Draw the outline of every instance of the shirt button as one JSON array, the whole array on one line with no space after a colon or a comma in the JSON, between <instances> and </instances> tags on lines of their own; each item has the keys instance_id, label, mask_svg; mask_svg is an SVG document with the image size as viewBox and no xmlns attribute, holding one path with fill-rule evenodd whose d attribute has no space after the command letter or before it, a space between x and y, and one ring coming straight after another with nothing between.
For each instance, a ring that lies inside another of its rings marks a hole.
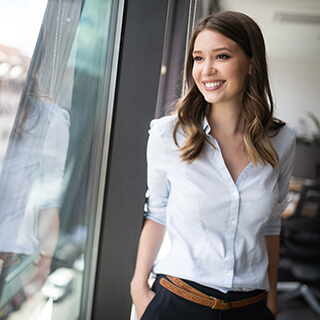
<instances>
[{"instance_id":1,"label":"shirt button","mask_svg":"<svg viewBox=\"0 0 320 320\"><path fill-rule=\"evenodd\" d=\"M230 243L228 246L229 249L232 249L232 245Z\"/></svg>"},{"instance_id":2,"label":"shirt button","mask_svg":"<svg viewBox=\"0 0 320 320\"><path fill-rule=\"evenodd\" d=\"M235 190L233 193L233 196L237 196L238 194L237 190L236 192Z\"/></svg>"},{"instance_id":3,"label":"shirt button","mask_svg":"<svg viewBox=\"0 0 320 320\"><path fill-rule=\"evenodd\" d=\"M229 271L227 274L228 277L231 277L232 275L231 271L230 273Z\"/></svg>"},{"instance_id":4,"label":"shirt button","mask_svg":"<svg viewBox=\"0 0 320 320\"><path fill-rule=\"evenodd\" d=\"M232 220L232 225L235 225L236 224L236 220Z\"/></svg>"}]
</instances>

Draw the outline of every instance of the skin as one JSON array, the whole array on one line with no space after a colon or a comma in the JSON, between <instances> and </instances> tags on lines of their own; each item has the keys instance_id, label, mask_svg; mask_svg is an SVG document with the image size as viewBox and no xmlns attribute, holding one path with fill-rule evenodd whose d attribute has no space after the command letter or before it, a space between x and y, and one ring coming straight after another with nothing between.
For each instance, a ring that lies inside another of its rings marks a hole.
<instances>
[{"instance_id":1,"label":"skin","mask_svg":"<svg viewBox=\"0 0 320 320\"><path fill-rule=\"evenodd\" d=\"M152 269L154 261L159 251L165 233L166 227L155 222L151 220L146 220L143 229L141 233L137 256L135 272L133 278L131 282L131 294L133 302L135 306L136 312L138 319L140 319L144 312L146 308L156 294L149 288L148 279Z\"/></svg>"},{"instance_id":2,"label":"skin","mask_svg":"<svg viewBox=\"0 0 320 320\"><path fill-rule=\"evenodd\" d=\"M40 252L43 252L43 254L39 256L39 262L35 265L32 277L24 284L24 288L26 297L30 297L37 291L42 287L50 273L50 270L52 259L58 239L59 233L59 208L49 208L41 210L39 217L39 244Z\"/></svg>"},{"instance_id":3,"label":"skin","mask_svg":"<svg viewBox=\"0 0 320 320\"><path fill-rule=\"evenodd\" d=\"M265 240L268 253L269 260L268 273L270 285L270 290L267 295L267 306L271 311L276 319L278 313L277 292L277 286L278 270L279 258L280 236L265 236Z\"/></svg>"},{"instance_id":4,"label":"skin","mask_svg":"<svg viewBox=\"0 0 320 320\"><path fill-rule=\"evenodd\" d=\"M212 130L210 133L218 142L226 164L233 179L235 181L242 171L251 162L246 154L243 145L244 120L242 116L242 99L246 80L251 71L251 63L239 45L232 40L217 32L208 30L203 30L197 37L195 41L193 54L194 62L192 73L195 83L207 102L211 105L208 121ZM209 87L205 85L207 84L220 83L215 87Z\"/></svg>"},{"instance_id":5,"label":"skin","mask_svg":"<svg viewBox=\"0 0 320 320\"><path fill-rule=\"evenodd\" d=\"M210 111L207 116L209 124L212 129L210 133L218 142L226 164L233 179L235 181L250 161L244 149L243 141L244 121L242 114L242 99L246 81L251 72L251 60L247 58L241 47L234 41L215 31L205 30L200 32L195 41L193 54L194 62L192 76L198 88L210 106ZM147 219L141 234L135 272L131 284L131 293L136 312L139 319L154 296L148 285L148 278L162 242L165 231L165 227ZM268 271L271 289L268 294L267 305L276 317L277 312L276 291L278 259L279 248L278 243L279 237L265 237L269 260ZM218 86L213 86L214 82Z\"/></svg>"},{"instance_id":6,"label":"skin","mask_svg":"<svg viewBox=\"0 0 320 320\"><path fill-rule=\"evenodd\" d=\"M213 104L216 108L231 107L237 109L241 106L241 101L243 94L245 82L251 70L251 63L239 45L232 40L217 32L208 30L203 30L197 37L195 41L193 53L194 62L192 74L194 80L198 88L208 103ZM213 83L211 82L223 81L222 84L214 88L205 86L206 82Z\"/></svg>"}]
</instances>

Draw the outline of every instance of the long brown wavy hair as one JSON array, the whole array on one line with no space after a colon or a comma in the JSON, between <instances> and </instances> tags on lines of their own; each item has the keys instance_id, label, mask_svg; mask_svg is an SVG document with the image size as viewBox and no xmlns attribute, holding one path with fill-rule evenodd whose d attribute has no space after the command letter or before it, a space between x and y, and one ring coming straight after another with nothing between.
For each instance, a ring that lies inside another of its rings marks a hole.
<instances>
[{"instance_id":1,"label":"long brown wavy hair","mask_svg":"<svg viewBox=\"0 0 320 320\"><path fill-rule=\"evenodd\" d=\"M251 18L244 14L238 12L226 11L222 11L206 17L199 21L196 25L190 41L185 68L185 72L188 89L187 93L178 103L175 111L178 120L176 123L173 134L174 140L181 152L181 157L184 161L192 162L201 156L205 148L206 142L212 144L207 137L203 129L203 121L210 109L211 105L207 103L197 87L192 76L193 62L193 53L195 40L200 32L204 30L212 30L220 33L234 41L242 48L248 58L251 59L252 65L251 73L246 83L243 98L243 114L245 121L245 127L243 137L245 150L251 160L256 167L258 163L264 164L268 163L275 167L279 161L278 156L270 141L268 136L272 131L275 136L285 123L273 117L274 105L269 83L264 40L260 28ZM180 126L186 134L186 139L183 145L180 147L177 142L177 133Z\"/></svg>"}]
</instances>

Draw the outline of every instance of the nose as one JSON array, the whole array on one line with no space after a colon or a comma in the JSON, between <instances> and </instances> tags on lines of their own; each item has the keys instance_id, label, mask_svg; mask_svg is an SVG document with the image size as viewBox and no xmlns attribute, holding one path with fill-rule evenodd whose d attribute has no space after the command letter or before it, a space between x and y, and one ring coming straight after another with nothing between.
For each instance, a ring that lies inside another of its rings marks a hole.
<instances>
[{"instance_id":1,"label":"nose","mask_svg":"<svg viewBox=\"0 0 320 320\"><path fill-rule=\"evenodd\" d=\"M206 76L212 75L216 74L217 71L212 62L213 61L207 60L204 65L202 72L203 75Z\"/></svg>"}]
</instances>

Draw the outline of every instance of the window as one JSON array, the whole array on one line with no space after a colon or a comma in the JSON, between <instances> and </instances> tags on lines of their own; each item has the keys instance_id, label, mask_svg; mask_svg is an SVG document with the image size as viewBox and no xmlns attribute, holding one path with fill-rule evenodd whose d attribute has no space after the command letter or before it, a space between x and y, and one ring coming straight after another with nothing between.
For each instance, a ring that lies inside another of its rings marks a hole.
<instances>
[{"instance_id":1,"label":"window","mask_svg":"<svg viewBox=\"0 0 320 320\"><path fill-rule=\"evenodd\" d=\"M32 33L40 33L31 60L18 53L13 45L0 46L0 70L1 110L0 121L7 125L1 136L7 144L1 151L0 202L0 249L1 253L0 300L1 317L31 319L82 319L89 318L93 293L105 181L117 70L124 1L100 0L50 0L46 3L39 0L15 0L12 6L13 17L34 14L30 21L42 21ZM31 38L23 48L35 45ZM21 24L20 31L27 26ZM38 10L41 3L43 10Z\"/></svg>"}]
</instances>

